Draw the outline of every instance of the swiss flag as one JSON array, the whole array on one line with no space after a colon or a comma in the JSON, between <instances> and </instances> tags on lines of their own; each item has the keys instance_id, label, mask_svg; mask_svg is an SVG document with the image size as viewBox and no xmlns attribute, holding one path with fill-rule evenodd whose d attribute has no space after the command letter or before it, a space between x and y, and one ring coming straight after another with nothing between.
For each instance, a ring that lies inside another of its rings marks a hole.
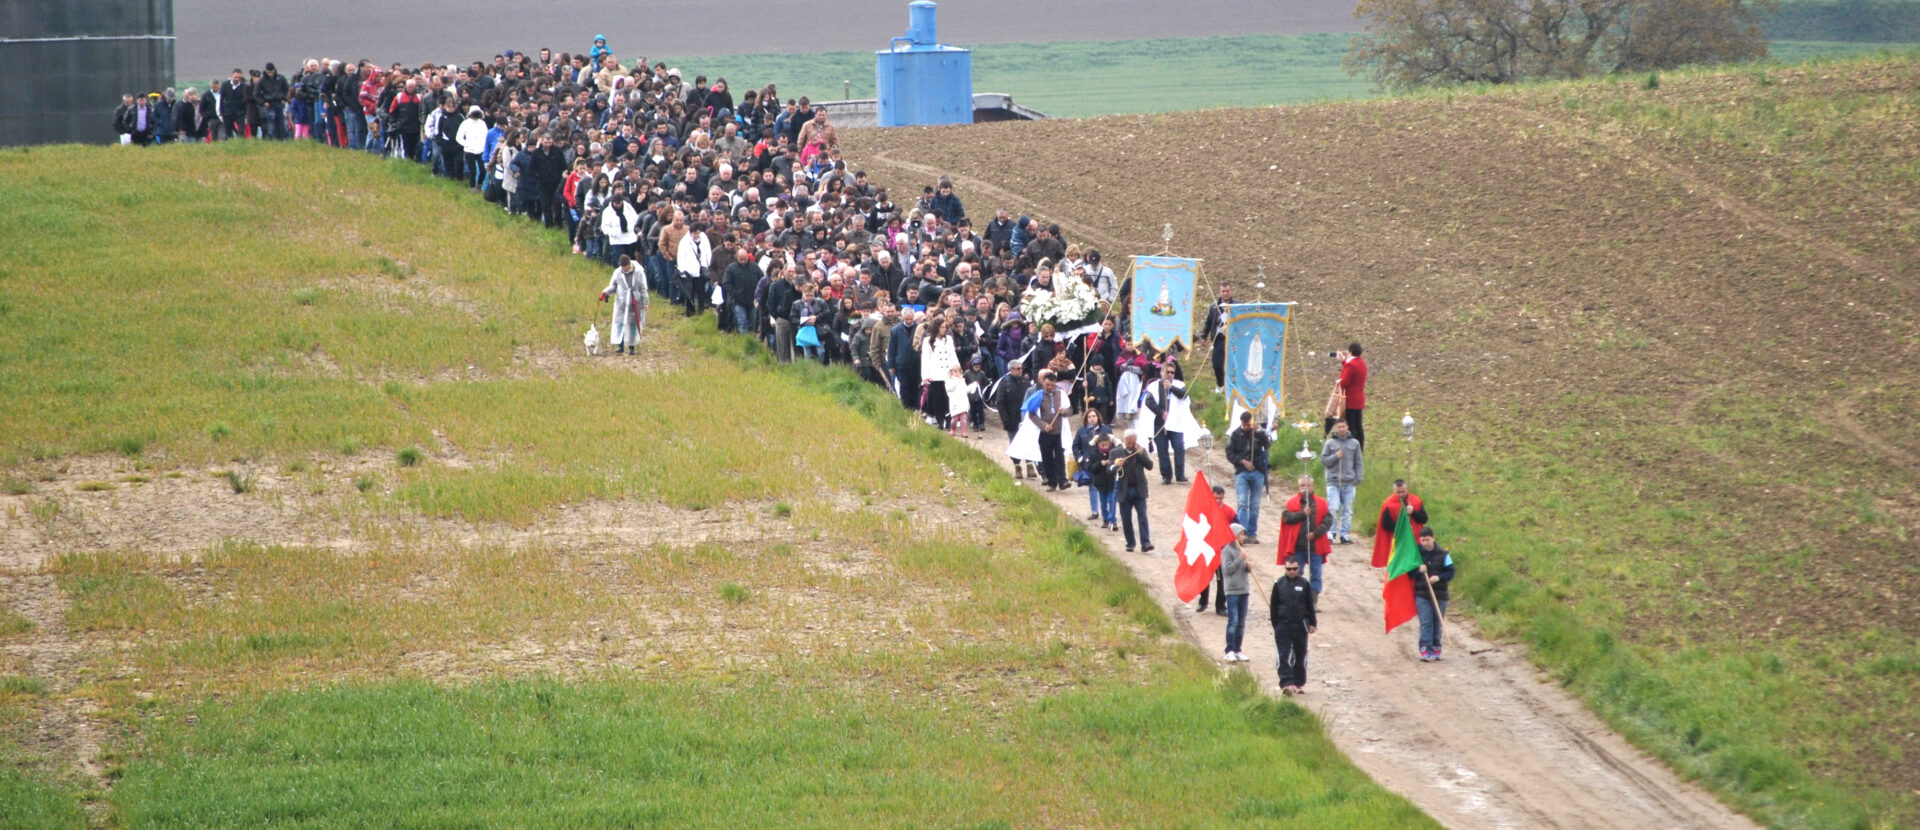
<instances>
[{"instance_id":1,"label":"swiss flag","mask_svg":"<svg viewBox=\"0 0 1920 830\"><path fill-rule=\"evenodd\" d=\"M1216 499L1204 474L1196 472L1186 503L1181 536L1174 548L1177 564L1175 579L1176 594L1183 602L1192 600L1208 587L1219 564L1219 551L1233 540L1228 509Z\"/></svg>"}]
</instances>

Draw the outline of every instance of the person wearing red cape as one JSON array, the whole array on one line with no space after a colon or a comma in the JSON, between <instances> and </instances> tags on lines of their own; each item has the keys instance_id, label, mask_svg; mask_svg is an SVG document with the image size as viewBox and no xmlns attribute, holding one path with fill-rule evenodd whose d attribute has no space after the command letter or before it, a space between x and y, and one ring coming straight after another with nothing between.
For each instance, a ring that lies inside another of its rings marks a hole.
<instances>
[{"instance_id":1,"label":"person wearing red cape","mask_svg":"<svg viewBox=\"0 0 1920 830\"><path fill-rule=\"evenodd\" d=\"M1411 494L1405 479L1396 479L1393 484L1393 493L1383 502L1373 539L1372 568L1386 568L1391 554L1395 528L1402 504L1411 503L1412 534L1417 538L1428 519L1423 503L1417 495Z\"/></svg>"},{"instance_id":2,"label":"person wearing red cape","mask_svg":"<svg viewBox=\"0 0 1920 830\"><path fill-rule=\"evenodd\" d=\"M1277 554L1279 563L1284 564L1289 559L1300 562L1310 570L1310 586L1317 596L1322 590L1322 570L1327 557L1331 551L1331 543L1327 536L1332 520L1326 500L1314 497L1314 479L1306 474L1298 478L1297 493L1284 504Z\"/></svg>"}]
</instances>

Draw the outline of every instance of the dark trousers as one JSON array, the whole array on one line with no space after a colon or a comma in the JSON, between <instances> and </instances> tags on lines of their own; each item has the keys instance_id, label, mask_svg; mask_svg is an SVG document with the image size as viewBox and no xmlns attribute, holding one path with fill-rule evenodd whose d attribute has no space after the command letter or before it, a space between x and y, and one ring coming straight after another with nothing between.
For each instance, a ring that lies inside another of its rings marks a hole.
<instances>
[{"instance_id":1,"label":"dark trousers","mask_svg":"<svg viewBox=\"0 0 1920 830\"><path fill-rule=\"evenodd\" d=\"M1141 547L1151 546L1146 506L1147 502L1145 494L1137 491L1131 491L1122 495L1119 500L1119 510L1124 539L1129 550L1135 546L1135 520L1137 514L1139 543Z\"/></svg>"},{"instance_id":2,"label":"dark trousers","mask_svg":"<svg viewBox=\"0 0 1920 830\"><path fill-rule=\"evenodd\" d=\"M1065 471L1065 449L1060 445L1059 434L1043 432L1040 436L1041 461L1040 468L1042 479L1049 485L1060 487L1069 486Z\"/></svg>"},{"instance_id":3,"label":"dark trousers","mask_svg":"<svg viewBox=\"0 0 1920 830\"><path fill-rule=\"evenodd\" d=\"M1216 387L1224 387L1224 377L1226 358L1226 339L1223 331L1213 338L1211 353L1211 365L1216 382Z\"/></svg>"},{"instance_id":4,"label":"dark trousers","mask_svg":"<svg viewBox=\"0 0 1920 830\"><path fill-rule=\"evenodd\" d=\"M464 166L466 155L453 140L435 139L441 156L441 168L440 172L444 177L462 181L466 179Z\"/></svg>"},{"instance_id":5,"label":"dark trousers","mask_svg":"<svg viewBox=\"0 0 1920 830\"><path fill-rule=\"evenodd\" d=\"M679 282L680 300L687 317L697 316L707 304L707 282L700 275L681 272Z\"/></svg>"},{"instance_id":6,"label":"dark trousers","mask_svg":"<svg viewBox=\"0 0 1920 830\"><path fill-rule=\"evenodd\" d=\"M904 407L910 410L918 410L919 406L920 383L918 362L909 360L908 365L896 366L895 375L899 385L898 395Z\"/></svg>"},{"instance_id":7,"label":"dark trousers","mask_svg":"<svg viewBox=\"0 0 1920 830\"><path fill-rule=\"evenodd\" d=\"M1158 459L1160 463L1163 483L1171 483L1175 479L1186 481L1184 434L1168 430L1160 433L1155 443L1158 450ZM1171 459L1168 457L1171 448Z\"/></svg>"},{"instance_id":8,"label":"dark trousers","mask_svg":"<svg viewBox=\"0 0 1920 830\"><path fill-rule=\"evenodd\" d=\"M1216 613L1226 614L1226 607L1225 603L1226 597L1223 586L1223 575L1220 569L1216 568L1213 581L1209 587L1203 589L1198 598L1196 611L1204 611L1208 604L1209 591L1211 590L1215 599L1214 606Z\"/></svg>"},{"instance_id":9,"label":"dark trousers","mask_svg":"<svg viewBox=\"0 0 1920 830\"><path fill-rule=\"evenodd\" d=\"M1348 408L1344 410L1343 417L1349 427L1351 434L1364 450L1365 441L1362 417L1363 409ZM1323 427L1323 432L1329 435L1336 419L1326 418Z\"/></svg>"},{"instance_id":10,"label":"dark trousers","mask_svg":"<svg viewBox=\"0 0 1920 830\"><path fill-rule=\"evenodd\" d=\"M1278 673L1281 686L1304 686L1306 682L1307 650L1308 636L1305 623L1300 621L1274 621L1273 625L1278 653Z\"/></svg>"}]
</instances>

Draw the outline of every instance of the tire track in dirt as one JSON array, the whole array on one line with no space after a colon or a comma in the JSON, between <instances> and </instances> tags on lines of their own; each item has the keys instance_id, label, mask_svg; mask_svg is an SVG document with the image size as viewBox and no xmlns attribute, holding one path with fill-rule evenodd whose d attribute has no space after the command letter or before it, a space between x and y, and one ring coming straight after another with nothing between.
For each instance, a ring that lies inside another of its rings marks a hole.
<instances>
[{"instance_id":1,"label":"tire track in dirt","mask_svg":"<svg viewBox=\"0 0 1920 830\"><path fill-rule=\"evenodd\" d=\"M93 700L77 695L85 659L80 643L71 633L66 620L69 603L52 575L0 569L0 606L34 623L32 631L1 647L0 652L25 664L27 676L45 682L48 694L38 705L31 733L19 737L32 752L61 770L78 770L100 789L110 789L114 780L107 775L101 752L109 733Z\"/></svg>"},{"instance_id":2,"label":"tire track in dirt","mask_svg":"<svg viewBox=\"0 0 1920 830\"><path fill-rule=\"evenodd\" d=\"M1872 390L1857 390L1837 401L1829 410L1829 415L1836 424L1858 442L1911 473L1920 474L1920 458L1872 433L1854 416L1853 412L1859 401Z\"/></svg>"},{"instance_id":3,"label":"tire track in dirt","mask_svg":"<svg viewBox=\"0 0 1920 830\"><path fill-rule=\"evenodd\" d=\"M932 183L944 175L950 177L959 189L963 189L970 194L982 194L1010 207L1019 205L1027 214L1044 213L1047 222L1059 224L1075 241L1084 240L1098 247L1113 251L1157 249L1157 245L1141 240L1123 240L1078 222L1035 200L985 181L944 171L937 168L895 158L890 151L881 151L863 159L863 166L886 168L908 174L896 178L874 177L875 181L885 178L895 181L920 181ZM893 188L902 193L911 192L903 188Z\"/></svg>"},{"instance_id":4,"label":"tire track in dirt","mask_svg":"<svg viewBox=\"0 0 1920 830\"><path fill-rule=\"evenodd\" d=\"M1368 564L1368 541L1336 548L1327 568L1320 633L1314 637L1309 664L1309 694L1297 700L1321 717L1333 742L1361 769L1447 826L1461 829L1689 827L1751 830L1758 827L1616 735L1578 701L1548 680L1512 646L1484 640L1468 620L1450 619L1445 630L1446 662L1418 663L1415 625L1381 635L1379 576ZM1120 533L1089 528L1112 556L1127 566L1186 637L1217 660L1224 642L1224 617L1194 611L1172 593L1173 547L1187 485L1151 488L1149 514L1160 556L1124 552ZM1276 536L1280 502L1270 493L1261 512L1268 542L1251 551L1255 585L1243 650L1253 660L1246 665L1269 695L1278 695L1277 655L1266 614L1265 590L1279 574L1270 540ZM1218 459L1190 452L1188 465L1224 482L1231 474ZM1075 515L1086 516L1083 488L1049 495L1055 505ZM990 428L975 447L1003 464L1005 433Z\"/></svg>"},{"instance_id":5,"label":"tire track in dirt","mask_svg":"<svg viewBox=\"0 0 1920 830\"><path fill-rule=\"evenodd\" d=\"M1894 271L1843 243L1801 230L1790 221L1711 182L1692 170L1661 157L1656 149L1630 141L1624 134L1607 134L1588 121L1561 114L1549 119L1538 112L1512 105L1489 102L1490 106L1522 121L1557 126L1556 132L1568 139L1585 142L1604 149L1649 174L1678 182L1692 195L1704 196L1714 206L1764 233L1774 236L1853 271L1884 280L1894 276Z\"/></svg>"}]
</instances>

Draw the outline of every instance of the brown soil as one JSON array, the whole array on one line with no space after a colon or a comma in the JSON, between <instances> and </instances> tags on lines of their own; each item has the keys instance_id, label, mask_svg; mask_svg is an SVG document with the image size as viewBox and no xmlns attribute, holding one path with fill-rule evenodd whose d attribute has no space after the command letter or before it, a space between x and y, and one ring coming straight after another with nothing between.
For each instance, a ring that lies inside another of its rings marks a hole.
<instances>
[{"instance_id":1,"label":"brown soil","mask_svg":"<svg viewBox=\"0 0 1920 830\"><path fill-rule=\"evenodd\" d=\"M1205 258L1203 284L1229 280L1249 299L1256 266L1265 265L1265 299L1301 302L1296 332L1301 350L1323 352L1361 340L1372 368L1369 412L1415 411L1431 436L1502 431L1519 451L1592 433L1576 461L1653 498L1705 515L1726 544L1753 551L1813 550L1799 601L1780 604L1770 568L1714 568L1707 544L1662 554L1680 580L1707 586L1701 611L1677 612L1665 591L1626 592L1627 638L1683 636L1746 643L1769 624L1844 650L1860 630L1882 626L1920 637L1920 616L1898 598L1920 595L1920 570L1888 567L1920 529L1920 427L1913 378L1920 377L1920 281L1920 191L1910 173L1920 161L1920 123L1884 107L1878 121L1849 120L1843 108L1786 136L1645 126L1639 112L1713 113L1736 125L1765 98L1785 111L1817 101L1892 100L1920 85L1920 67L1910 62L1663 80L1660 90L1617 84L1341 104L940 128L842 131L843 150L883 186L910 193L945 172L976 218L1001 205L1061 224L1069 241L1092 242L1123 272L1126 255L1160 251L1162 223L1174 224L1173 252ZM1855 734L1833 774L1898 794L1920 789L1920 769L1875 752L1872 730ZM1289 365L1290 408L1320 405L1331 365ZM1618 544L1633 551L1667 544L1619 527ZM1864 502L1889 518L1855 522ZM1804 521L1810 510L1840 523Z\"/></svg>"}]
</instances>

